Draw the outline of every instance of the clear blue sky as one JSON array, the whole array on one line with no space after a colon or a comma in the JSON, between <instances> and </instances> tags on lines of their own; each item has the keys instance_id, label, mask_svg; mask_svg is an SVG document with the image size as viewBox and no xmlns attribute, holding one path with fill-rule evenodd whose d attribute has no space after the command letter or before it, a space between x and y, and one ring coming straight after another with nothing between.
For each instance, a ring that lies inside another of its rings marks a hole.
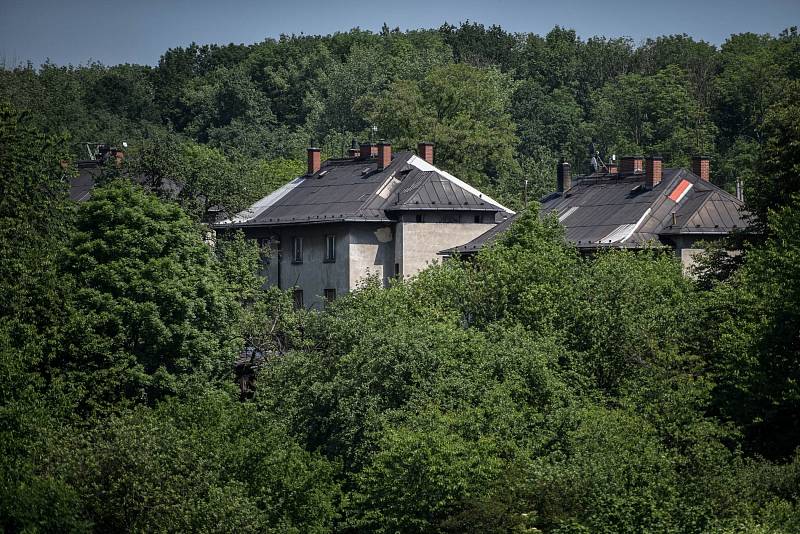
<instances>
[{"instance_id":1,"label":"clear blue sky","mask_svg":"<svg viewBox=\"0 0 800 534\"><path fill-rule=\"evenodd\" d=\"M192 43L252 43L284 34L326 34L358 27L378 31L383 23L403 29L434 28L445 22L477 21L486 25L498 24L508 31L544 34L556 24L575 29L583 38L595 35L632 37L636 42L660 35L682 33L720 45L732 33L750 32L778 34L784 28L800 24L800 0L693 0L633 1L551 0L434 1L404 0L381 1L349 0L212 0L130 0L125 2L77 0L0 0L0 60L8 66L29 60L38 65L47 58L58 64L84 64L90 60L98 60L105 64L129 63L156 64L160 55L169 48Z\"/></svg>"}]
</instances>

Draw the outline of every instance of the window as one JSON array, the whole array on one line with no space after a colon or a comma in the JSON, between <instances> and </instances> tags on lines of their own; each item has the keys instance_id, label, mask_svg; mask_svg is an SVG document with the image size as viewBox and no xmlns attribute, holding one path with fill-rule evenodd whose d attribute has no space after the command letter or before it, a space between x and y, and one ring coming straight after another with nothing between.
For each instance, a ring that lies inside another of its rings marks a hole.
<instances>
[{"instance_id":1,"label":"window","mask_svg":"<svg viewBox=\"0 0 800 534\"><path fill-rule=\"evenodd\" d=\"M329 288L324 290L324 295L327 302L333 302L336 298L336 289L334 288Z\"/></svg>"},{"instance_id":2,"label":"window","mask_svg":"<svg viewBox=\"0 0 800 534\"><path fill-rule=\"evenodd\" d=\"M299 309L303 308L303 289L295 289L293 293L293 301L295 309Z\"/></svg>"},{"instance_id":3,"label":"window","mask_svg":"<svg viewBox=\"0 0 800 534\"><path fill-rule=\"evenodd\" d=\"M481 223L481 215L475 215L474 218L474 222L477 223Z\"/></svg>"},{"instance_id":4,"label":"window","mask_svg":"<svg viewBox=\"0 0 800 534\"><path fill-rule=\"evenodd\" d=\"M419 223L423 223L424 221L424 215L422 214L417 214L416 217L416 222Z\"/></svg>"},{"instance_id":5,"label":"window","mask_svg":"<svg viewBox=\"0 0 800 534\"><path fill-rule=\"evenodd\" d=\"M400 265L399 263L395 263L394 266L394 274L395 278L400 278Z\"/></svg>"},{"instance_id":6,"label":"window","mask_svg":"<svg viewBox=\"0 0 800 534\"><path fill-rule=\"evenodd\" d=\"M326 241L325 257L324 262L335 262L336 258L335 243L335 235L326 235Z\"/></svg>"},{"instance_id":7,"label":"window","mask_svg":"<svg viewBox=\"0 0 800 534\"><path fill-rule=\"evenodd\" d=\"M292 263L303 263L303 241L302 237L293 237L293 248Z\"/></svg>"}]
</instances>

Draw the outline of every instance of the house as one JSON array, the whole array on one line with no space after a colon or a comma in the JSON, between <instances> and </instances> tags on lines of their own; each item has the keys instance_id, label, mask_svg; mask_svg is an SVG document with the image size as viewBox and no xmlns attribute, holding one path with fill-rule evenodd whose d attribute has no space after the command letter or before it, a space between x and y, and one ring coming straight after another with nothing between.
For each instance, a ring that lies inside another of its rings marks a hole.
<instances>
[{"instance_id":1,"label":"house","mask_svg":"<svg viewBox=\"0 0 800 534\"><path fill-rule=\"evenodd\" d=\"M392 277L410 277L438 259L439 251L474 239L514 213L480 191L433 165L434 146L430 143L419 143L417 155L410 151L393 152L390 143L382 142L377 145L367 142L350 151L350 157L321 162L319 148L309 148L307 172L254 204L244 212L213 226L218 231L243 230L248 238L257 239L271 250L266 271L268 283L284 289L293 289L296 306L317 306L355 288L368 276L373 276L386 285Z\"/></svg>"},{"instance_id":2,"label":"house","mask_svg":"<svg viewBox=\"0 0 800 534\"><path fill-rule=\"evenodd\" d=\"M113 160L118 166L122 162L124 155L123 150L104 144L95 144L87 143L90 159L77 161L76 164L78 174L71 179L70 184L69 197L71 201L82 202L88 200L98 178L102 176L103 170L103 166Z\"/></svg>"},{"instance_id":3,"label":"house","mask_svg":"<svg viewBox=\"0 0 800 534\"><path fill-rule=\"evenodd\" d=\"M572 179L569 162L560 161L557 170L557 191L541 199L540 215L555 214L565 228L566 238L581 251L587 253L606 248L641 248L655 245L672 248L687 269L693 265L692 256L702 250L698 242L716 239L746 228L748 214L744 211L742 200L710 183L709 157L693 156L691 169L679 168L663 168L661 157L628 156L621 158L619 167L610 164L602 171ZM441 252L444 256L473 254L492 242L514 221L512 217L473 240Z\"/></svg>"}]
</instances>

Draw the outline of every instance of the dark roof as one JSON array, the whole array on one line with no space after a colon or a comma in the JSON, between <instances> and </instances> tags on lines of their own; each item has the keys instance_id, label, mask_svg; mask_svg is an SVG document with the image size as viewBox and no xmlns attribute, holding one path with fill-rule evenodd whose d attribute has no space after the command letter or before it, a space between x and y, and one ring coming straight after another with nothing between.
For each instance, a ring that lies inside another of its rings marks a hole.
<instances>
[{"instance_id":1,"label":"dark roof","mask_svg":"<svg viewBox=\"0 0 800 534\"><path fill-rule=\"evenodd\" d=\"M506 212L510 211L486 195L417 157L409 151L394 153L390 165L381 170L376 159L345 159L327 160L315 174L299 177L254 204L248 209L229 220L219 223L217 227L267 226L324 223L345 221L390 222L392 212L407 210L449 210Z\"/></svg>"},{"instance_id":2,"label":"dark roof","mask_svg":"<svg viewBox=\"0 0 800 534\"><path fill-rule=\"evenodd\" d=\"M419 210L447 210L498 211L497 206L491 203L486 202L482 194L475 194L459 186L449 179L434 171L423 171L409 165L410 169L400 171L406 173L401 186L385 208L388 211Z\"/></svg>"},{"instance_id":3,"label":"dark roof","mask_svg":"<svg viewBox=\"0 0 800 534\"><path fill-rule=\"evenodd\" d=\"M70 200L80 202L87 201L91 196L91 192L95 185L97 179L103 174L103 167L106 163L100 160L86 160L77 162L78 176L71 178L69 196ZM161 186L161 191L173 196L177 196L183 187L175 181L170 179L165 179ZM131 178L135 183L146 186L148 179L144 176L136 176Z\"/></svg>"},{"instance_id":4,"label":"dark roof","mask_svg":"<svg viewBox=\"0 0 800 534\"><path fill-rule=\"evenodd\" d=\"M78 176L72 178L70 184L69 199L75 201L84 201L89 199L91 195L91 191L94 186L95 180L101 173L101 169L98 162L93 161L77 162L78 172Z\"/></svg>"},{"instance_id":5,"label":"dark roof","mask_svg":"<svg viewBox=\"0 0 800 534\"><path fill-rule=\"evenodd\" d=\"M701 179L687 169L664 169L661 182L651 189L645 187L643 173L631 173L623 175L592 175L578 179L570 189L562 193L554 193L542 198L540 209L542 215L555 214L565 228L566 238L581 249L593 249L605 247L638 248L673 235L724 235L747 227L747 215L740 200L709 182ZM498 226L466 244L441 253L473 253L496 239L496 235L505 229Z\"/></svg>"}]
</instances>

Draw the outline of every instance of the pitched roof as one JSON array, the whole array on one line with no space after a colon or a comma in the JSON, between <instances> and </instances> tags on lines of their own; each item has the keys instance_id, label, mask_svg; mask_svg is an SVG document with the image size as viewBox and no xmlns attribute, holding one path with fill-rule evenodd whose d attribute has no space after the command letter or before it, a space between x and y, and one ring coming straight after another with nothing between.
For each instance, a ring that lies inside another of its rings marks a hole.
<instances>
[{"instance_id":1,"label":"pitched roof","mask_svg":"<svg viewBox=\"0 0 800 534\"><path fill-rule=\"evenodd\" d=\"M483 193L407 151L394 154L390 165L381 170L376 159L341 159L327 160L315 174L297 178L255 203L251 207L228 220L219 223L217 227L265 226L295 224L307 224L344 221L390 222L392 212L408 210L445 210L513 212Z\"/></svg>"},{"instance_id":2,"label":"pitched roof","mask_svg":"<svg viewBox=\"0 0 800 534\"><path fill-rule=\"evenodd\" d=\"M621 175L592 175L577 179L573 187L562 193L552 193L541 200L540 211L542 215L555 214L565 228L566 238L579 248L588 249L607 247L637 248L672 235L722 235L747 227L747 215L740 200L709 182L701 179L687 169L663 169L661 182L651 189L644 186L644 173L632 173ZM471 253L492 242L503 229L499 226L465 245L444 251L441 254Z\"/></svg>"}]
</instances>

